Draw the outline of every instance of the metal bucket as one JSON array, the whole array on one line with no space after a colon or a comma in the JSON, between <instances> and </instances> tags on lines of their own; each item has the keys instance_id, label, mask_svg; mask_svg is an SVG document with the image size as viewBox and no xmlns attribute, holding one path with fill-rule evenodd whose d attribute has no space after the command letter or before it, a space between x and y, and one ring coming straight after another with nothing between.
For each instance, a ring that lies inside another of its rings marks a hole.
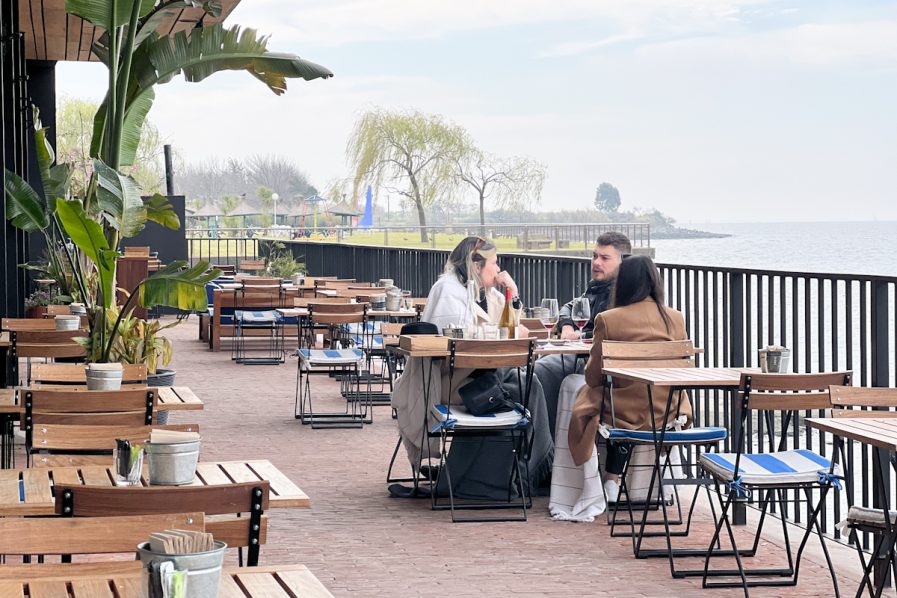
<instances>
[{"instance_id":1,"label":"metal bucket","mask_svg":"<svg viewBox=\"0 0 897 598\"><path fill-rule=\"evenodd\" d=\"M90 366L85 367L86 376L87 390L96 390L111 391L120 390L123 376L123 371L120 367L117 369L95 369Z\"/></svg>"},{"instance_id":2,"label":"metal bucket","mask_svg":"<svg viewBox=\"0 0 897 598\"><path fill-rule=\"evenodd\" d=\"M193 483L201 445L200 440L186 442L169 444L154 444L147 441L145 448L149 473L149 484L154 485L183 485Z\"/></svg>"},{"instance_id":3,"label":"metal bucket","mask_svg":"<svg viewBox=\"0 0 897 598\"><path fill-rule=\"evenodd\" d=\"M149 580L149 573L148 564L154 562L172 562L176 570L187 570L186 595L192 598L217 598L219 589L223 560L226 543L215 540L215 549L207 552L177 555L155 553L150 551L148 541L138 545L137 549L140 560L143 565L143 588L148 588Z\"/></svg>"},{"instance_id":4,"label":"metal bucket","mask_svg":"<svg viewBox=\"0 0 897 598\"><path fill-rule=\"evenodd\" d=\"M764 349L759 350L759 359L761 371L767 373L785 373L789 372L791 350L786 349L775 351Z\"/></svg>"},{"instance_id":5,"label":"metal bucket","mask_svg":"<svg viewBox=\"0 0 897 598\"><path fill-rule=\"evenodd\" d=\"M387 294L385 301L385 306L386 310L391 311L396 311L400 309L402 300L402 296L399 294Z\"/></svg>"},{"instance_id":6,"label":"metal bucket","mask_svg":"<svg viewBox=\"0 0 897 598\"><path fill-rule=\"evenodd\" d=\"M77 330L80 326L80 316L76 315L57 315L55 318L55 326L57 331L72 331Z\"/></svg>"}]
</instances>

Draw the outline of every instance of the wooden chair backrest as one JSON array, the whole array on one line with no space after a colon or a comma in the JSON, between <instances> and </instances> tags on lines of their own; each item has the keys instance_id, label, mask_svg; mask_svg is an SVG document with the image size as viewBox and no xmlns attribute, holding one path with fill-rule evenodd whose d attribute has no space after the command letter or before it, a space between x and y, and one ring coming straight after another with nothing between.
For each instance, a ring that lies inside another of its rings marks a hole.
<instances>
[{"instance_id":1,"label":"wooden chair backrest","mask_svg":"<svg viewBox=\"0 0 897 598\"><path fill-rule=\"evenodd\" d=\"M294 307L307 307L314 304L347 304L351 303L351 297L300 297L293 300Z\"/></svg>"},{"instance_id":2,"label":"wooden chair backrest","mask_svg":"<svg viewBox=\"0 0 897 598\"><path fill-rule=\"evenodd\" d=\"M222 308L228 308L238 309L245 308L274 308L283 306L283 301L277 288L272 293L262 292L255 292L245 293L240 290L237 291L216 289L213 293L213 301L216 308L216 317Z\"/></svg>"},{"instance_id":3,"label":"wooden chair backrest","mask_svg":"<svg viewBox=\"0 0 897 598\"><path fill-rule=\"evenodd\" d=\"M654 367L695 367L694 356L697 352L691 340L631 342L625 341L602 341L602 368L619 367L647 368Z\"/></svg>"},{"instance_id":4,"label":"wooden chair backrest","mask_svg":"<svg viewBox=\"0 0 897 598\"><path fill-rule=\"evenodd\" d=\"M401 334L401 330L404 325L403 323L394 323L380 322L380 332L382 336L387 337L397 337Z\"/></svg>"},{"instance_id":5,"label":"wooden chair backrest","mask_svg":"<svg viewBox=\"0 0 897 598\"><path fill-rule=\"evenodd\" d=\"M521 318L520 323L530 331L530 335L536 338L545 339L549 337L549 331L544 326L539 319L533 318Z\"/></svg>"},{"instance_id":6,"label":"wooden chair backrest","mask_svg":"<svg viewBox=\"0 0 897 598\"><path fill-rule=\"evenodd\" d=\"M319 286L336 287L341 286L345 287L350 286L362 286L362 283L356 283L356 279L342 279L334 277L315 277L314 282L315 286Z\"/></svg>"},{"instance_id":7,"label":"wooden chair backrest","mask_svg":"<svg viewBox=\"0 0 897 598\"><path fill-rule=\"evenodd\" d=\"M881 408L897 407L897 388L865 387L857 387L838 385L833 385L829 388L831 397L832 413L834 417L897 417L897 411ZM861 408L878 408L876 409L859 409Z\"/></svg>"},{"instance_id":8,"label":"wooden chair backrest","mask_svg":"<svg viewBox=\"0 0 897 598\"><path fill-rule=\"evenodd\" d=\"M0 327L4 331L56 331L56 326L55 321L51 319L37 318L3 318L0 321Z\"/></svg>"},{"instance_id":9,"label":"wooden chair backrest","mask_svg":"<svg viewBox=\"0 0 897 598\"><path fill-rule=\"evenodd\" d=\"M111 454L116 445L115 439L127 439L133 444L143 444L148 440L153 429L161 429L188 432L199 432L198 424L145 425L138 426L42 424L34 428L32 445L35 450L60 451L107 451ZM110 460L106 457L104 463Z\"/></svg>"},{"instance_id":10,"label":"wooden chair backrest","mask_svg":"<svg viewBox=\"0 0 897 598\"><path fill-rule=\"evenodd\" d=\"M80 364L51 364L37 363L32 365L31 372L31 381L33 385L46 384L86 384L86 375L85 366ZM147 368L145 364L123 364L123 383L130 383L147 382Z\"/></svg>"},{"instance_id":11,"label":"wooden chair backrest","mask_svg":"<svg viewBox=\"0 0 897 598\"><path fill-rule=\"evenodd\" d=\"M185 513L180 512L149 515L130 515L110 517L69 518L65 517L33 518L6 517L0 518L0 554L102 554L126 552L133 553L137 544L147 541L150 533L171 529L182 529L192 531L206 531L205 516L202 512ZM40 576L41 572L40 565L29 565L33 575ZM7 566L3 564L0 568L0 576Z\"/></svg>"},{"instance_id":12,"label":"wooden chair backrest","mask_svg":"<svg viewBox=\"0 0 897 598\"><path fill-rule=\"evenodd\" d=\"M851 371L827 373L791 373L787 374L765 373L742 373L739 388L740 396L748 395L748 410L786 411L812 409L827 409L831 407L831 395L829 390L830 386L850 385Z\"/></svg>"},{"instance_id":13,"label":"wooden chair backrest","mask_svg":"<svg viewBox=\"0 0 897 598\"><path fill-rule=\"evenodd\" d=\"M241 260L239 263L238 269L242 271L258 271L266 269L266 264L264 259L255 259L253 260Z\"/></svg>"},{"instance_id":14,"label":"wooden chair backrest","mask_svg":"<svg viewBox=\"0 0 897 598\"><path fill-rule=\"evenodd\" d=\"M128 257L150 257L150 246L131 246L124 248L124 255Z\"/></svg>"},{"instance_id":15,"label":"wooden chair backrest","mask_svg":"<svg viewBox=\"0 0 897 598\"><path fill-rule=\"evenodd\" d=\"M73 504L72 517L103 517L124 514L156 514L200 511L208 515L241 513L250 512L256 503L266 510L269 505L270 482L266 481L256 481L222 485L165 487L161 486L135 487L81 486L57 485L54 489L56 514L65 515L62 497L67 491L72 493ZM254 488L261 488L261 497L254 494Z\"/></svg>"},{"instance_id":16,"label":"wooden chair backrest","mask_svg":"<svg viewBox=\"0 0 897 598\"><path fill-rule=\"evenodd\" d=\"M211 268L215 269L219 269L223 274L232 274L230 275L236 274L236 266L229 264L212 264Z\"/></svg>"},{"instance_id":17,"label":"wooden chair backrest","mask_svg":"<svg viewBox=\"0 0 897 598\"><path fill-rule=\"evenodd\" d=\"M534 343L533 339L479 340L451 339L449 343L449 349L453 357L455 368L470 368L479 369L509 367L527 367Z\"/></svg>"},{"instance_id":18,"label":"wooden chair backrest","mask_svg":"<svg viewBox=\"0 0 897 598\"><path fill-rule=\"evenodd\" d=\"M282 286L283 282L280 278L270 277L252 276L254 277L243 277L242 280L244 287L260 286L263 287L273 286L278 287Z\"/></svg>"},{"instance_id":19,"label":"wooden chair backrest","mask_svg":"<svg viewBox=\"0 0 897 598\"><path fill-rule=\"evenodd\" d=\"M16 357L44 357L48 358L67 357L77 357L86 355L86 350L72 339L79 337L83 337L87 334L85 330L63 331L55 331L55 324L52 320L41 320L53 323L54 329L49 331L35 330L12 331L11 337Z\"/></svg>"},{"instance_id":20,"label":"wooden chair backrest","mask_svg":"<svg viewBox=\"0 0 897 598\"><path fill-rule=\"evenodd\" d=\"M335 303L312 303L308 305L309 313L309 322L312 324L320 324L329 325L353 323L361 323L365 321L366 317L366 304L352 303L339 304Z\"/></svg>"},{"instance_id":21,"label":"wooden chair backrest","mask_svg":"<svg viewBox=\"0 0 897 598\"><path fill-rule=\"evenodd\" d=\"M373 294L386 294L386 287L377 287L369 285L350 285L345 289L348 291L353 291L359 293L363 293L368 295Z\"/></svg>"},{"instance_id":22,"label":"wooden chair backrest","mask_svg":"<svg viewBox=\"0 0 897 598\"><path fill-rule=\"evenodd\" d=\"M153 389L139 388L110 391L75 389L70 390L30 388L22 390L24 403L31 401L33 411L51 414L70 414L124 412L138 411L144 413L151 404L154 411L158 404L158 393Z\"/></svg>"}]
</instances>

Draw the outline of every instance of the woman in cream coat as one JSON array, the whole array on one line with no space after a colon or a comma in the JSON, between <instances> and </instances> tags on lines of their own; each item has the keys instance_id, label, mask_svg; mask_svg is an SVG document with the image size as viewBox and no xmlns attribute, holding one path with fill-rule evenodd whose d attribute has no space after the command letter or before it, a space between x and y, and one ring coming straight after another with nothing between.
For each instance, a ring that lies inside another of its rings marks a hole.
<instances>
[{"instance_id":1,"label":"woman in cream coat","mask_svg":"<svg viewBox=\"0 0 897 598\"><path fill-rule=\"evenodd\" d=\"M475 236L466 238L454 248L446 264L445 271L431 288L422 320L436 325L439 330L452 326L469 330L484 324L498 324L506 299L498 287L510 288L514 309L521 309L517 286L510 274L499 269L496 245L485 239ZM423 455L427 453L425 431L436 423L429 411L430 406L438 404L446 393L451 393L451 404L462 404L457 389L466 383L468 372L458 371L450 389L446 361L436 362L426 358L409 359L405 372L395 383L391 403L396 410L400 433L412 467L416 471ZM498 443L489 440L455 438L448 462L457 496L476 498L507 498L507 476L505 470L511 466L506 443ZM534 375L529 408L533 418L532 456L530 462L531 479L536 483L550 474L553 447L548 427L547 410L541 386ZM438 439L430 439L429 454L435 457L438 453ZM424 404L422 393L425 384L429 386L429 404ZM514 370L507 370L509 377Z\"/></svg>"}]
</instances>

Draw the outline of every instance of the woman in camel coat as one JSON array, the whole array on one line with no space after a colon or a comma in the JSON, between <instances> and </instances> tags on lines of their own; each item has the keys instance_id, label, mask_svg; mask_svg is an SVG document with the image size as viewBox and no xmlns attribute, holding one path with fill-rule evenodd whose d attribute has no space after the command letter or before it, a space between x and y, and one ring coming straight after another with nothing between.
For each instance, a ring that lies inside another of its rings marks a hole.
<instances>
[{"instance_id":1,"label":"woman in camel coat","mask_svg":"<svg viewBox=\"0 0 897 598\"><path fill-rule=\"evenodd\" d=\"M615 421L612 416L610 402L605 396L601 343L605 340L634 342L683 340L687 339L683 314L663 304L663 288L659 272L651 259L643 256L632 256L622 262L612 294L612 308L597 315L595 322L594 342L585 371L586 385L582 387L576 399L568 432L568 442L575 464L580 465L591 457L599 424L634 430L652 430L651 414L648 408L648 394L645 384L615 379L613 392ZM611 483L617 483L628 456L627 448L609 443L605 479ZM653 415L658 426L662 425L668 393L660 392L653 395ZM691 420L691 405L686 394L682 393L679 403L679 415L685 415Z\"/></svg>"}]
</instances>

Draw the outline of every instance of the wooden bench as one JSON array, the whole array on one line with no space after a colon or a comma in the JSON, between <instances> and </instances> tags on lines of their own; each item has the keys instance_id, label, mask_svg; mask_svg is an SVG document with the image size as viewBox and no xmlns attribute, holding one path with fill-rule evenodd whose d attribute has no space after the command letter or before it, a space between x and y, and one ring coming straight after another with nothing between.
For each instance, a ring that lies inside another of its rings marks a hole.
<instances>
[{"instance_id":1,"label":"wooden bench","mask_svg":"<svg viewBox=\"0 0 897 598\"><path fill-rule=\"evenodd\" d=\"M549 249L553 241L546 237L542 237L532 236L526 239L522 236L517 236L517 247L527 251L537 249Z\"/></svg>"}]
</instances>

